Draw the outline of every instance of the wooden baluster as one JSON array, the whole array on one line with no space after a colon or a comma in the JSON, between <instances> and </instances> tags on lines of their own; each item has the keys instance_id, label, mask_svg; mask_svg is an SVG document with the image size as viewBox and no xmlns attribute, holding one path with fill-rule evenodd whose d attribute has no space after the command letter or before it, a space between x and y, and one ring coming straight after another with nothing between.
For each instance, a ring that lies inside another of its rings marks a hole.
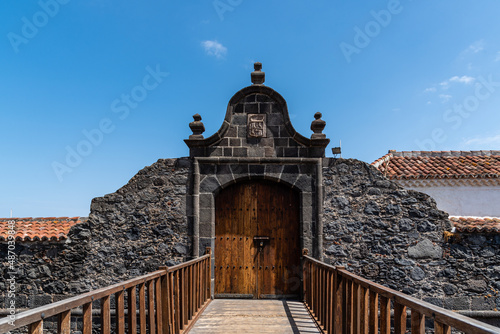
<instances>
[{"instance_id":1,"label":"wooden baluster","mask_svg":"<svg viewBox=\"0 0 500 334\"><path fill-rule=\"evenodd\" d=\"M87 303L83 305L83 319L82 317L83 327L82 334L92 334L92 303Z\"/></svg>"},{"instance_id":2,"label":"wooden baluster","mask_svg":"<svg viewBox=\"0 0 500 334\"><path fill-rule=\"evenodd\" d=\"M181 295L183 303L182 310L183 308L183 328L185 328L188 323L188 287L189 289L188 282L188 273L186 268L183 268L182 271L183 272L182 279L182 291Z\"/></svg>"},{"instance_id":3,"label":"wooden baluster","mask_svg":"<svg viewBox=\"0 0 500 334\"><path fill-rule=\"evenodd\" d=\"M28 333L31 334L43 334L43 320L38 320L40 321L33 322L33 323L29 325Z\"/></svg>"},{"instance_id":4,"label":"wooden baluster","mask_svg":"<svg viewBox=\"0 0 500 334\"><path fill-rule=\"evenodd\" d=\"M161 290L161 294L162 316L161 323L162 321L162 331L157 334L170 334L170 311L169 292L168 281L169 283L168 267L163 266L158 269L165 270L165 274L160 277Z\"/></svg>"},{"instance_id":5,"label":"wooden baluster","mask_svg":"<svg viewBox=\"0 0 500 334\"><path fill-rule=\"evenodd\" d=\"M395 302L394 305L394 322L395 334L404 334L406 331L406 306L400 304Z\"/></svg>"},{"instance_id":6,"label":"wooden baluster","mask_svg":"<svg viewBox=\"0 0 500 334\"><path fill-rule=\"evenodd\" d=\"M169 334L174 334L175 326L175 317L176 313L175 308L175 294L174 289L175 291L174 280L174 273L172 272L168 272L168 294L169 302L168 300L169 310Z\"/></svg>"},{"instance_id":7,"label":"wooden baluster","mask_svg":"<svg viewBox=\"0 0 500 334\"><path fill-rule=\"evenodd\" d=\"M155 318L154 297L154 280L151 280L147 282L148 295L148 319L149 333L151 334L155 334Z\"/></svg>"},{"instance_id":8,"label":"wooden baluster","mask_svg":"<svg viewBox=\"0 0 500 334\"><path fill-rule=\"evenodd\" d=\"M189 313L188 322L193 318L195 306L194 308L194 289L193 291L194 285L194 269L193 265L188 267L189 273L189 290L188 294L189 298Z\"/></svg>"},{"instance_id":9,"label":"wooden baluster","mask_svg":"<svg viewBox=\"0 0 500 334\"><path fill-rule=\"evenodd\" d=\"M347 296L346 309L347 313L346 318L346 328L345 332L349 334L353 333L354 304L353 301L353 281L349 280L346 280L346 289L347 287L346 296Z\"/></svg>"},{"instance_id":10,"label":"wooden baluster","mask_svg":"<svg viewBox=\"0 0 500 334\"><path fill-rule=\"evenodd\" d=\"M175 304L174 308L175 312L175 333L179 333L181 329L182 328L183 328L182 324L182 320L181 313L182 313L181 306L182 306L181 301L181 291L180 287L181 283L182 270L180 269L175 272Z\"/></svg>"},{"instance_id":11,"label":"wooden baluster","mask_svg":"<svg viewBox=\"0 0 500 334\"><path fill-rule=\"evenodd\" d=\"M70 334L71 326L71 311L69 310L63 312L59 314L58 319L58 334Z\"/></svg>"},{"instance_id":12,"label":"wooden baluster","mask_svg":"<svg viewBox=\"0 0 500 334\"><path fill-rule=\"evenodd\" d=\"M369 333L369 289L364 287L360 287L360 333L365 334Z\"/></svg>"},{"instance_id":13,"label":"wooden baluster","mask_svg":"<svg viewBox=\"0 0 500 334\"><path fill-rule=\"evenodd\" d=\"M324 268L320 267L319 268L319 281L318 288L322 293L319 294L319 305L318 316L322 329L325 329L325 325L324 327L325 322L324 309L325 309L324 298L325 297L324 292L324 272L325 272Z\"/></svg>"},{"instance_id":14,"label":"wooden baluster","mask_svg":"<svg viewBox=\"0 0 500 334\"><path fill-rule=\"evenodd\" d=\"M124 334L125 330L125 326L124 305L124 290L123 290L121 291L120 291L115 294L116 302L116 333L119 334Z\"/></svg>"},{"instance_id":15,"label":"wooden baluster","mask_svg":"<svg viewBox=\"0 0 500 334\"><path fill-rule=\"evenodd\" d=\"M435 320L434 325L434 333L437 334L451 334L451 327L447 325L440 323L439 322Z\"/></svg>"},{"instance_id":16,"label":"wooden baluster","mask_svg":"<svg viewBox=\"0 0 500 334\"><path fill-rule=\"evenodd\" d=\"M111 330L111 325L110 304L110 296L106 296L101 299L101 333L104 334L110 334Z\"/></svg>"},{"instance_id":17,"label":"wooden baluster","mask_svg":"<svg viewBox=\"0 0 500 334\"><path fill-rule=\"evenodd\" d=\"M162 292L161 281L161 277L159 277L155 279L155 290L156 312L156 333L161 334L163 333L163 320L162 316L164 312L163 309L162 305L164 305L162 302Z\"/></svg>"},{"instance_id":18,"label":"wooden baluster","mask_svg":"<svg viewBox=\"0 0 500 334\"><path fill-rule=\"evenodd\" d=\"M353 333L358 333L360 330L360 315L359 298L359 294L360 286L356 283L353 282L353 329Z\"/></svg>"},{"instance_id":19,"label":"wooden baluster","mask_svg":"<svg viewBox=\"0 0 500 334\"><path fill-rule=\"evenodd\" d=\"M347 278L343 277L342 282L342 323L343 333L346 334L348 333L347 320L348 313L347 308L348 297L347 294Z\"/></svg>"},{"instance_id":20,"label":"wooden baluster","mask_svg":"<svg viewBox=\"0 0 500 334\"><path fill-rule=\"evenodd\" d=\"M422 314L413 309L411 311L411 333L414 334L425 334L425 315Z\"/></svg>"},{"instance_id":21,"label":"wooden baluster","mask_svg":"<svg viewBox=\"0 0 500 334\"><path fill-rule=\"evenodd\" d=\"M334 306L335 304L334 313L334 333L338 334L342 333L342 318L343 320L342 312L343 299L342 301L343 294L342 289L343 286L342 281L343 281L342 277L339 273L338 269L343 269L343 267L338 267L334 274Z\"/></svg>"},{"instance_id":22,"label":"wooden baluster","mask_svg":"<svg viewBox=\"0 0 500 334\"><path fill-rule=\"evenodd\" d=\"M379 317L378 310L378 295L376 292L370 291L370 304L369 325L369 333L372 334L378 334L378 315Z\"/></svg>"},{"instance_id":23,"label":"wooden baluster","mask_svg":"<svg viewBox=\"0 0 500 334\"><path fill-rule=\"evenodd\" d=\"M329 332L330 330L330 325L331 321L330 314L331 307L330 300L330 270L326 269L328 270L325 270L325 280L323 283L323 292L325 295L325 322L324 326L326 331Z\"/></svg>"},{"instance_id":24,"label":"wooden baluster","mask_svg":"<svg viewBox=\"0 0 500 334\"><path fill-rule=\"evenodd\" d=\"M390 313L390 299L387 298L383 296L380 296L380 334L390 334L391 325L390 320L391 320Z\"/></svg>"},{"instance_id":25,"label":"wooden baluster","mask_svg":"<svg viewBox=\"0 0 500 334\"><path fill-rule=\"evenodd\" d=\"M143 283L139 284L139 308L140 328L140 334L146 333L146 310L145 289L145 285L146 284Z\"/></svg>"},{"instance_id":26,"label":"wooden baluster","mask_svg":"<svg viewBox=\"0 0 500 334\"><path fill-rule=\"evenodd\" d=\"M137 332L137 301L136 286L127 289L128 307L128 333L131 334L136 334Z\"/></svg>"}]
</instances>

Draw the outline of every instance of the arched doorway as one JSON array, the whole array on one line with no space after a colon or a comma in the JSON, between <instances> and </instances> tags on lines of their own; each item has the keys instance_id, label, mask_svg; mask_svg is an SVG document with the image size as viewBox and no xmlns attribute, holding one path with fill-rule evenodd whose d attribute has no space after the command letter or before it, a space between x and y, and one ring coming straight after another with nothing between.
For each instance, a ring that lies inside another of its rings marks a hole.
<instances>
[{"instance_id":1,"label":"arched doorway","mask_svg":"<svg viewBox=\"0 0 500 334\"><path fill-rule=\"evenodd\" d=\"M215 297L275 298L280 297L297 297L300 293L300 240L299 236L300 208L300 199L298 192L282 184L262 181L254 181L234 184L222 190L217 196L215 202L216 211L215 218Z\"/></svg>"}]
</instances>

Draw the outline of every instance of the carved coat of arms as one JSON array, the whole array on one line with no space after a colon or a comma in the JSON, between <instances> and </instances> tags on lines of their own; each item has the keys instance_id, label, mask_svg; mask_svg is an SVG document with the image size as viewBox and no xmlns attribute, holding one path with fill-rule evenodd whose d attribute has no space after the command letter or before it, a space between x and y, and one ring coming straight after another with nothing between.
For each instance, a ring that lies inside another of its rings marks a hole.
<instances>
[{"instance_id":1,"label":"carved coat of arms","mask_svg":"<svg viewBox=\"0 0 500 334\"><path fill-rule=\"evenodd\" d=\"M261 138L266 137L266 115L264 114L248 114L247 123L247 133L248 137L255 138Z\"/></svg>"}]
</instances>

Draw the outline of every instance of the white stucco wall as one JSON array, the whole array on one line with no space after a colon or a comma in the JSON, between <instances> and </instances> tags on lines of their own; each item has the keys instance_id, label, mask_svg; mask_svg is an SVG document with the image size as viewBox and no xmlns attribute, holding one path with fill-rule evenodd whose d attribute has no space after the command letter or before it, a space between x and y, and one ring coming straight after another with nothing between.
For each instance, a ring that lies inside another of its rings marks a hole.
<instances>
[{"instance_id":1,"label":"white stucco wall","mask_svg":"<svg viewBox=\"0 0 500 334\"><path fill-rule=\"evenodd\" d=\"M448 213L452 216L481 216L500 217L500 186L436 186L434 187L407 187L407 188L428 194L436 200L438 208Z\"/></svg>"}]
</instances>

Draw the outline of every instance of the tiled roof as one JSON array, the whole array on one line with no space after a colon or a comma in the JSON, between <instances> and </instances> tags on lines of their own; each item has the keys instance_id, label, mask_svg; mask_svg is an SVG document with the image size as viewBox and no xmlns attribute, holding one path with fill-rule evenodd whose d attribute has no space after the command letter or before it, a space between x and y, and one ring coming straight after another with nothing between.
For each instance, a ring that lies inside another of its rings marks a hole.
<instances>
[{"instance_id":1,"label":"tiled roof","mask_svg":"<svg viewBox=\"0 0 500 334\"><path fill-rule=\"evenodd\" d=\"M469 232L492 233L500 233L500 218L494 217L462 217L450 216L449 218L458 232Z\"/></svg>"},{"instance_id":2,"label":"tiled roof","mask_svg":"<svg viewBox=\"0 0 500 334\"><path fill-rule=\"evenodd\" d=\"M454 178L500 178L500 151L406 151L398 152L390 150L389 153L373 162L372 164L390 179L405 179Z\"/></svg>"},{"instance_id":3,"label":"tiled roof","mask_svg":"<svg viewBox=\"0 0 500 334\"><path fill-rule=\"evenodd\" d=\"M14 221L13 228L15 232L14 236L16 241L61 241L67 239L67 235L71 227L78 223L86 220L86 217L71 217L73 218L64 217L54 218L56 217L38 218L33 218L0 218L0 241L6 241L10 232L8 231L12 229L10 222Z\"/></svg>"}]
</instances>

